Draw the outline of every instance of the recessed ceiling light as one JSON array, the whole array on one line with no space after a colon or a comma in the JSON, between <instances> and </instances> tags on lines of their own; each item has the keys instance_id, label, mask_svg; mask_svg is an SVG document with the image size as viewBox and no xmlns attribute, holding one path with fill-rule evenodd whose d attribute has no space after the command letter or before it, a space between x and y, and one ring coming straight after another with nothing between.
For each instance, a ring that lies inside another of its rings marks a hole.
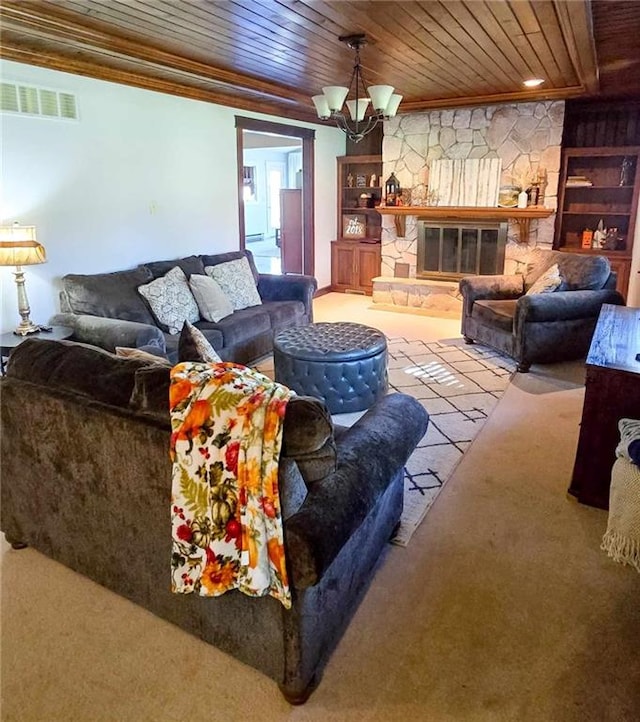
<instances>
[{"instance_id":1,"label":"recessed ceiling light","mask_svg":"<svg viewBox=\"0 0 640 722\"><path fill-rule=\"evenodd\" d=\"M545 80L540 78L531 78L533 79L528 79L524 81L523 80L523 85L530 88L536 87L540 85L545 82Z\"/></svg>"}]
</instances>

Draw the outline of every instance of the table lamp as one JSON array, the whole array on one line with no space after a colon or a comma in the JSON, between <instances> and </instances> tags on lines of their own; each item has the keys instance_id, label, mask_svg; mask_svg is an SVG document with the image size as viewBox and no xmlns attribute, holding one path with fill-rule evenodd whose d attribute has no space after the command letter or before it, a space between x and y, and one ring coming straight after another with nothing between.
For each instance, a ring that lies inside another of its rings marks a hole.
<instances>
[{"instance_id":1,"label":"table lamp","mask_svg":"<svg viewBox=\"0 0 640 722\"><path fill-rule=\"evenodd\" d=\"M0 266L15 266L16 268L14 272L18 295L18 310L22 320L13 333L23 336L40 331L41 327L30 320L30 311L22 266L42 263L46 261L45 248L36 241L35 226L22 226L17 223L9 226L0 226Z\"/></svg>"}]
</instances>

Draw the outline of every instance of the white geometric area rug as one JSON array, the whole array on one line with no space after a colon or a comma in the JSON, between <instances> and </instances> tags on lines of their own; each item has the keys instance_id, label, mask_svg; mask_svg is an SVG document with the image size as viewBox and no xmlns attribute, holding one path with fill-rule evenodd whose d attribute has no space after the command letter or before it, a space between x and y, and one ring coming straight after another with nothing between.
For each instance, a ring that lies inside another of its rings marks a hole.
<instances>
[{"instance_id":1,"label":"white geometric area rug","mask_svg":"<svg viewBox=\"0 0 640 722\"><path fill-rule=\"evenodd\" d=\"M420 401L429 414L428 430L407 462L405 470L404 508L399 529L392 543L406 547L412 535L425 516L465 451L479 432L508 385L516 366L513 360L485 346L466 344L462 338L429 342L391 338L388 341L388 369L390 390L408 394Z\"/></svg>"}]
</instances>

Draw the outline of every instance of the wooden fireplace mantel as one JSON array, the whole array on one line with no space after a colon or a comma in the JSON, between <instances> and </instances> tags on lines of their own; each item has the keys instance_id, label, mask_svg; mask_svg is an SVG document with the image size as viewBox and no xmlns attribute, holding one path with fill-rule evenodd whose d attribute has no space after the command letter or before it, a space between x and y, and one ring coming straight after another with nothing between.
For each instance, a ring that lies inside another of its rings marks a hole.
<instances>
[{"instance_id":1,"label":"wooden fireplace mantel","mask_svg":"<svg viewBox=\"0 0 640 722\"><path fill-rule=\"evenodd\" d=\"M530 220L549 217L555 210L540 206L532 206L522 209L517 208L458 206L400 206L390 207L380 206L375 210L384 215L392 215L396 217L396 229L403 232L398 235L404 235L404 221L407 216L414 216L423 220L443 220L447 219L456 220L466 220L470 219L488 221L492 220L505 221L510 219L516 222L519 227L520 242L524 243L528 240Z\"/></svg>"}]
</instances>

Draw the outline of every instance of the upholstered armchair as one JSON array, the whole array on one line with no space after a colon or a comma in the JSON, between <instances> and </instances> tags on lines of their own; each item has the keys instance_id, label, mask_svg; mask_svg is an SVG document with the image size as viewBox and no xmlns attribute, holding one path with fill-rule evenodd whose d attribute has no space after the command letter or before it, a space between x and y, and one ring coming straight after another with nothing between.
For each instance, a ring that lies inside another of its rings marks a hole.
<instances>
[{"instance_id":1,"label":"upholstered armchair","mask_svg":"<svg viewBox=\"0 0 640 722\"><path fill-rule=\"evenodd\" d=\"M527 372L533 363L549 363L584 357L588 350L602 303L624 305L624 298L615 290L616 278L606 257L536 249L532 252L526 272L512 275L494 275L472 276L461 279L459 286L463 298L462 333L467 343L480 342L488 345L514 358L519 372Z\"/></svg>"}]
</instances>

